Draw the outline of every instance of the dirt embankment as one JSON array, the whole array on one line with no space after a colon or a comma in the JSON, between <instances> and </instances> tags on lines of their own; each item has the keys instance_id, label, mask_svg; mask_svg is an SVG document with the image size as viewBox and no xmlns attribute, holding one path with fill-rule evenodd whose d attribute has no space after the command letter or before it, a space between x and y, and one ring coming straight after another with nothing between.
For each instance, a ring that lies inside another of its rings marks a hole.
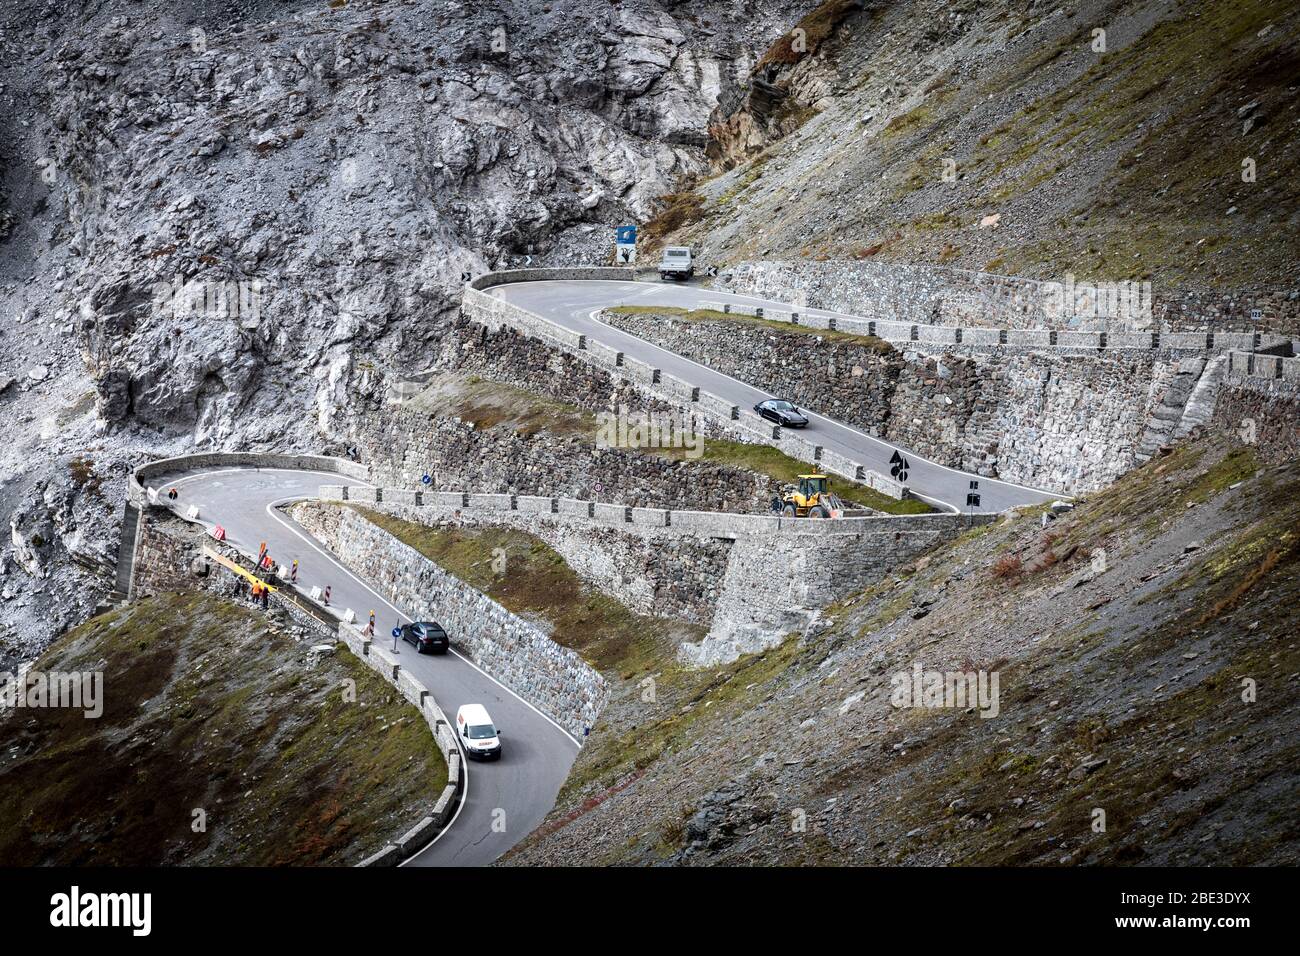
<instances>
[{"instance_id":1,"label":"dirt embankment","mask_svg":"<svg viewBox=\"0 0 1300 956\"><path fill-rule=\"evenodd\" d=\"M1295 798L1300 761L1294 691L1300 670L1296 610L1300 587L1300 462L1262 466L1251 447L1209 437L1153 460L1043 529L1038 510L975 530L823 612L821 631L721 668L681 673L653 660L626 677L629 685L655 676L653 696L615 692L547 823L509 861L537 865L580 863L1087 865L1091 864L1294 865L1300 852ZM927 683L933 673L998 676L996 702L897 697L920 667Z\"/></svg>"},{"instance_id":2,"label":"dirt embankment","mask_svg":"<svg viewBox=\"0 0 1300 956\"><path fill-rule=\"evenodd\" d=\"M312 649L319 641L290 624L206 594L160 595L96 617L64 635L34 664L34 672L102 672L102 716L89 719L82 708L0 709L0 865L342 865L356 863L420 817L445 783L446 768L422 718L393 689L347 653Z\"/></svg>"}]
</instances>

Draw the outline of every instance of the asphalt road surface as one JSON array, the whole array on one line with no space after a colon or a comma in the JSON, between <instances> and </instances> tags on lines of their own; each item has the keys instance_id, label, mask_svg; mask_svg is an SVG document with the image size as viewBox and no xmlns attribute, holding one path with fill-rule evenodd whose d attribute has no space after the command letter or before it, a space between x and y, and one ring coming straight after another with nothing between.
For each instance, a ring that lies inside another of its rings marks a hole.
<instances>
[{"instance_id":1,"label":"asphalt road surface","mask_svg":"<svg viewBox=\"0 0 1300 956\"><path fill-rule=\"evenodd\" d=\"M698 309L706 303L731 302L774 309L789 308L785 303L715 291L698 286L656 282L558 280L506 284L490 288L487 292L643 361L746 408L774 396L601 322L595 315L602 309L619 305L673 306ZM845 455L882 475L890 475L890 459L897 450L910 462L907 483L915 495L933 504L964 512L971 480L979 481L980 513L998 512L1015 506L1049 502L1065 496L1057 492L1027 487L983 477L929 461L914 452L803 408L811 421L805 432L808 440ZM802 308L808 314L838 316L844 313Z\"/></svg>"},{"instance_id":2,"label":"asphalt road surface","mask_svg":"<svg viewBox=\"0 0 1300 956\"><path fill-rule=\"evenodd\" d=\"M451 720L462 703L484 704L502 732L503 756L498 762L468 764L464 802L450 826L406 865L485 865L494 861L536 827L549 812L577 754L579 742L541 713L453 650L449 655L420 655L408 644L397 642L400 664L428 687ZM276 506L317 495L320 484L338 483L336 474L284 469L226 468L159 477L154 486L178 488L177 512L197 504L204 525L222 524L228 543L253 557L263 541L278 564L299 560L299 585L331 587L331 607L340 613L350 607L362 623L373 608L376 614L376 638L391 648L391 628L411 620L408 609L396 607L348 569ZM678 376L746 408L771 395L609 326L595 317L601 309L626 303L697 308L709 302L730 301L779 309L784 304L684 285L654 282L548 281L504 285L489 290L498 296ZM1054 500L1054 493L976 476L929 461L917 454L805 409L810 419L808 437L885 475L895 449L909 459L908 485L929 502L964 511L970 480L979 480L983 512Z\"/></svg>"},{"instance_id":3,"label":"asphalt road surface","mask_svg":"<svg viewBox=\"0 0 1300 956\"><path fill-rule=\"evenodd\" d=\"M427 686L452 722L458 707L466 703L483 703L502 732L502 756L498 761L468 764L465 799L451 826L406 865L476 866L490 864L536 827L549 812L577 754L579 742L459 654L423 655L401 640L396 644L401 666ZM376 641L392 648L391 628L411 620L408 609L393 606L371 587L351 573L318 542L275 506L295 499L316 497L320 484L337 484L340 476L328 473L271 469L236 468L160 477L153 483L156 488L178 488L177 511L197 504L204 525L221 524L227 532L227 543L254 557L263 541L278 565L299 561L299 583L303 588L331 586L331 607L339 612L351 607L363 626L372 608L376 613Z\"/></svg>"}]
</instances>

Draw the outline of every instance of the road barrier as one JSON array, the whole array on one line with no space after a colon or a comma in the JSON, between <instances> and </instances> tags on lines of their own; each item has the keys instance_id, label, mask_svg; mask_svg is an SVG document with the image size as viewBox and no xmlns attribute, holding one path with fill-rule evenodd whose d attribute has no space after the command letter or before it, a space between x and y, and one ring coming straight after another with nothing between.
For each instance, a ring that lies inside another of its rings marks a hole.
<instances>
[{"instance_id":1,"label":"road barrier","mask_svg":"<svg viewBox=\"0 0 1300 956\"><path fill-rule=\"evenodd\" d=\"M947 326L918 324L842 315L818 315L796 307L763 308L742 304L704 301L701 308L733 315L740 315L804 327L866 335L892 343L947 347L998 347L1063 350L1067 351L1164 350L1208 353L1235 350L1259 351L1285 347L1292 342L1291 336L1257 332L1116 332Z\"/></svg>"},{"instance_id":2,"label":"road barrier","mask_svg":"<svg viewBox=\"0 0 1300 956\"><path fill-rule=\"evenodd\" d=\"M447 766L448 782L433 803L429 813L398 838L356 865L363 867L395 866L427 845L451 820L463 789L462 757L449 721L431 692L417 679L404 670L394 655L374 642L361 629L341 621L337 625L339 642L392 685L420 712L431 732Z\"/></svg>"},{"instance_id":3,"label":"road barrier","mask_svg":"<svg viewBox=\"0 0 1300 956\"><path fill-rule=\"evenodd\" d=\"M1300 382L1300 357L1292 357L1237 351L1231 351L1229 355L1229 374L1262 379L1280 379L1293 382Z\"/></svg>"},{"instance_id":4,"label":"road barrier","mask_svg":"<svg viewBox=\"0 0 1300 956\"><path fill-rule=\"evenodd\" d=\"M465 285L462 303L463 313L493 331L508 328L549 344L637 386L653 398L677 407L684 415L698 414L740 440L772 446L796 458L801 457L797 440L747 408L740 407L691 383L588 337L580 335L526 309L486 294L485 290L498 285L530 281L600 279L635 280L631 269L593 269L567 270L517 270L488 273ZM821 460L822 468L870 487L897 500L910 497L907 486L842 455Z\"/></svg>"},{"instance_id":5,"label":"road barrier","mask_svg":"<svg viewBox=\"0 0 1300 956\"><path fill-rule=\"evenodd\" d=\"M396 489L383 489L383 504L456 512L465 511L480 515L515 513L564 519L576 519L608 528L628 530L650 529L659 533L732 538L778 537L784 535L815 535L823 537L878 533L883 531L916 529L918 522L928 522L938 529L959 528L971 523L980 524L996 520L997 514L966 515L943 513L912 515L880 515L826 519L786 517L778 514L752 514L648 508L560 497L454 492L406 492ZM355 502L346 486L320 486L319 500L334 502Z\"/></svg>"}]
</instances>

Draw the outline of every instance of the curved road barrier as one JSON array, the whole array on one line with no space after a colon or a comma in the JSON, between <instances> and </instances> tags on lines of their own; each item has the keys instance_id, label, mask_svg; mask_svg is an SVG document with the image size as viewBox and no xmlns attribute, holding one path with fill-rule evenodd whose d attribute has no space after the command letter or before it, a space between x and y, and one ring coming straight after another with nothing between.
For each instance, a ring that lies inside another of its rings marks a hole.
<instances>
[{"instance_id":1,"label":"curved road barrier","mask_svg":"<svg viewBox=\"0 0 1300 956\"><path fill-rule=\"evenodd\" d=\"M341 627L342 640L376 669L392 667L390 679L413 703L423 692L439 706L420 705L434 726L464 703L483 703L506 735L502 759L472 769L456 761L461 798L444 829L427 842L451 803L431 803L430 813L371 865L394 864L404 853L415 852L406 865L485 865L494 861L539 824L552 807L579 747L579 741L502 683L460 654L424 655L389 636L391 628L412 620L411 610L395 604L279 510L282 505L314 497L320 484L344 477L358 483L367 470L356 463L313 456L214 454L179 457L139 467L129 479L128 501L140 505L141 521L147 521L150 508L165 508L210 530L218 523L227 531L224 544L250 560L264 543L277 564L298 560L300 589L330 588L329 612L341 618L350 609L357 620L376 610L378 639L361 649L351 628ZM179 492L174 502L165 495L173 487ZM188 518L191 508L197 509L198 518Z\"/></svg>"},{"instance_id":2,"label":"curved road barrier","mask_svg":"<svg viewBox=\"0 0 1300 956\"><path fill-rule=\"evenodd\" d=\"M894 497L914 496L951 512L965 511L971 481L978 481L982 511L996 512L1020 505L1050 502L1064 495L985 477L933 462L905 448L810 411L810 426L796 435L770 424L751 411L755 403L769 397L768 393L600 321L599 313L610 306L639 304L699 308L715 301L721 293L691 286L629 281L630 272L618 269L548 270L532 269L487 274L468 283L463 295L464 315L493 329L508 327L537 338L633 384L648 395L703 418L742 440L769 444L798 459L817 463L823 470L864 483ZM906 468L895 471L893 458L897 454L906 459ZM762 308L780 308L779 304L763 303Z\"/></svg>"}]
</instances>

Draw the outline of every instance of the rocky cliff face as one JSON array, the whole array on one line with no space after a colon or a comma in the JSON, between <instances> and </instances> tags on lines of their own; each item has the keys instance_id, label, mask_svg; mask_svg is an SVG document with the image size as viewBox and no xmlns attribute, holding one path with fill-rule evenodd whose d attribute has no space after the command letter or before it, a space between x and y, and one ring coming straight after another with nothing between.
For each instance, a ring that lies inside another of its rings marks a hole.
<instances>
[{"instance_id":1,"label":"rocky cliff face","mask_svg":"<svg viewBox=\"0 0 1300 956\"><path fill-rule=\"evenodd\" d=\"M81 456L109 493L131 459L194 447L338 448L361 395L378 395L391 372L423 367L457 306L462 274L534 259L601 261L609 250L609 224L645 218L654 197L703 167L709 114L789 16L774 2L648 0L596 6L569 0L548 3L368 2L164 2L48 3L19 0L0 14L0 236L0 398L6 419L0 503L18 531L0 566L21 576L14 589L29 593L37 552L52 549L39 563L60 580L59 598L4 610L11 648L53 633L52 608L93 603L107 582L71 571L77 533L97 536L96 557L111 562L113 519L53 538L26 529L51 521L44 481Z\"/></svg>"}]
</instances>

